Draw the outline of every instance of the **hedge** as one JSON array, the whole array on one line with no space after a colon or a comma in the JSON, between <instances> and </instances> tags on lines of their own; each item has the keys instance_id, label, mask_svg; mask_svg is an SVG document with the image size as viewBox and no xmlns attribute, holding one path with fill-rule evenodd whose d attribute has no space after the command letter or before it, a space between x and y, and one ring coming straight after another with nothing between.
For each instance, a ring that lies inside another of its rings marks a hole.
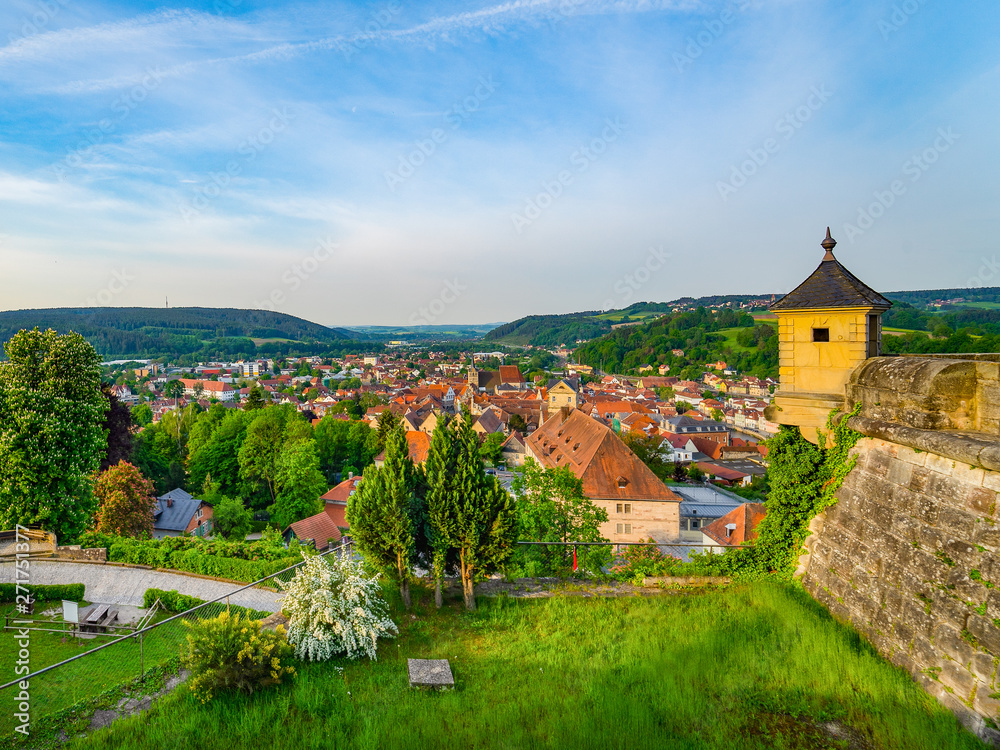
<instances>
[{"instance_id":1,"label":"hedge","mask_svg":"<svg viewBox=\"0 0 1000 750\"><path fill-rule=\"evenodd\" d=\"M144 540L87 532L80 541L87 546L107 547L109 561L145 565L158 568L167 568L243 582L253 582L301 562L298 544L294 542L287 550L279 535L256 542L228 542L224 540L207 540L195 537L170 537L158 540L148 539Z\"/></svg>"},{"instance_id":2,"label":"hedge","mask_svg":"<svg viewBox=\"0 0 1000 750\"><path fill-rule=\"evenodd\" d=\"M67 600L78 601L83 600L85 592L85 584L39 585L28 585L22 584L22 589L27 589L34 601L46 601ZM0 602L16 602L17 590L17 585L12 583L0 583Z\"/></svg>"},{"instance_id":3,"label":"hedge","mask_svg":"<svg viewBox=\"0 0 1000 750\"><path fill-rule=\"evenodd\" d=\"M182 613L206 602L196 597L181 594L175 590L167 591L154 588L150 588L145 591L143 598L143 607L147 609L153 605L158 598L162 608L170 613ZM258 620L271 616L272 612L256 610L234 605L223 605L220 602L220 606L226 606L229 611L234 614L239 614L250 619Z\"/></svg>"}]
</instances>

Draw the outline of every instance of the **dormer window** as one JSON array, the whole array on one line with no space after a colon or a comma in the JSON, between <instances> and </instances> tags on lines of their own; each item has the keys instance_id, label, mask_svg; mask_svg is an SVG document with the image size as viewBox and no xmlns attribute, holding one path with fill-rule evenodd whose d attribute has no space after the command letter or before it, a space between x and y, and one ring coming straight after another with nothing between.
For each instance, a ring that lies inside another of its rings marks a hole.
<instances>
[{"instance_id":1,"label":"dormer window","mask_svg":"<svg viewBox=\"0 0 1000 750\"><path fill-rule=\"evenodd\" d=\"M617 479L617 484L619 489L624 489L629 483L628 479L620 475Z\"/></svg>"}]
</instances>

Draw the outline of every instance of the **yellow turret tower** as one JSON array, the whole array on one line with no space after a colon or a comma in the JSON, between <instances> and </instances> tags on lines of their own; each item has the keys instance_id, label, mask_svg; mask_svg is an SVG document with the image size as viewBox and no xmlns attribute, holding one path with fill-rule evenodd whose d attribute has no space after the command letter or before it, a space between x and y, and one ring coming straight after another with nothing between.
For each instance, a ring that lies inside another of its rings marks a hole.
<instances>
[{"instance_id":1,"label":"yellow turret tower","mask_svg":"<svg viewBox=\"0 0 1000 750\"><path fill-rule=\"evenodd\" d=\"M827 235L821 245L826 252L818 268L801 285L770 306L778 319L780 387L768 412L769 418L781 424L799 426L804 437L818 443L817 429L824 429L830 411L844 406L845 387L854 369L867 358L881 355L881 316L893 303L860 281L835 258L832 251L836 244L827 227Z\"/></svg>"}]
</instances>

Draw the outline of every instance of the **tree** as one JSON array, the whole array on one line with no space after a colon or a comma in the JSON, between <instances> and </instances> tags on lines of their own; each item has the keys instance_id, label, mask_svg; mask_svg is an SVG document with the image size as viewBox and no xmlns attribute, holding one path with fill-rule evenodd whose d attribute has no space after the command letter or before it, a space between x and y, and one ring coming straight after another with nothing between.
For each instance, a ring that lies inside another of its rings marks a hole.
<instances>
[{"instance_id":1,"label":"tree","mask_svg":"<svg viewBox=\"0 0 1000 750\"><path fill-rule=\"evenodd\" d=\"M322 495L327 491L327 483L318 467L319 463L314 444L310 441L295 441L283 447L275 464L275 484L278 492L275 503L268 508L272 520L282 529L294 522L315 514L321 512L323 508Z\"/></svg>"},{"instance_id":2,"label":"tree","mask_svg":"<svg viewBox=\"0 0 1000 750\"><path fill-rule=\"evenodd\" d=\"M513 486L521 535L526 541L557 542L561 545L554 548L531 546L519 550L521 565L527 575L531 577L542 575L564 575L572 569L574 548L565 545L571 542L610 542L600 534L600 525L608 521L607 512L593 503L584 493L582 481L567 466L544 470L530 457L518 471ZM583 569L598 572L611 561L611 547L586 547L579 548L578 562Z\"/></svg>"},{"instance_id":3,"label":"tree","mask_svg":"<svg viewBox=\"0 0 1000 750\"><path fill-rule=\"evenodd\" d=\"M282 450L284 433L289 419L288 407L273 406L259 411L247 428L247 433L238 453L241 477L262 484L266 487L272 502L276 501L277 495L276 484L277 462Z\"/></svg>"},{"instance_id":4,"label":"tree","mask_svg":"<svg viewBox=\"0 0 1000 750\"><path fill-rule=\"evenodd\" d=\"M454 490L448 496L448 518L445 530L449 544L458 550L464 600L467 610L475 610L474 582L477 575L485 575L498 569L512 554L517 540L517 518L513 500L494 477L486 475L479 453L478 437L473 428L470 414L465 414L457 433L457 461Z\"/></svg>"},{"instance_id":5,"label":"tree","mask_svg":"<svg viewBox=\"0 0 1000 750\"><path fill-rule=\"evenodd\" d=\"M438 609L443 605L442 582L449 562L450 540L451 536L449 532L452 522L452 495L456 492L455 481L458 462L458 447L453 421L440 421L432 434L427 460L425 464L424 491L424 504L426 511L426 535L435 583L435 602Z\"/></svg>"},{"instance_id":6,"label":"tree","mask_svg":"<svg viewBox=\"0 0 1000 750\"><path fill-rule=\"evenodd\" d=\"M694 464L691 464L687 470L687 475L689 479L696 482L701 480L704 476L704 472Z\"/></svg>"},{"instance_id":7,"label":"tree","mask_svg":"<svg viewBox=\"0 0 1000 750\"><path fill-rule=\"evenodd\" d=\"M502 457L502 446L506 438L502 433L493 433L486 436L479 448L479 454L482 460L494 466L498 463Z\"/></svg>"},{"instance_id":8,"label":"tree","mask_svg":"<svg viewBox=\"0 0 1000 750\"><path fill-rule=\"evenodd\" d=\"M94 495L98 502L94 528L100 533L139 538L152 538L154 515L157 502L154 491L153 483L142 475L138 468L123 460L98 476L94 489Z\"/></svg>"},{"instance_id":9,"label":"tree","mask_svg":"<svg viewBox=\"0 0 1000 750\"><path fill-rule=\"evenodd\" d=\"M131 411L133 423L141 428L152 424L153 418L152 408L146 402L132 407Z\"/></svg>"},{"instance_id":10,"label":"tree","mask_svg":"<svg viewBox=\"0 0 1000 750\"><path fill-rule=\"evenodd\" d=\"M112 394L109 386L102 386L102 394L108 399L109 407L104 417L103 428L107 433L107 447L102 458L99 471L104 471L122 461L131 462L133 450L133 436L132 431L133 421L132 414L128 407Z\"/></svg>"},{"instance_id":11,"label":"tree","mask_svg":"<svg viewBox=\"0 0 1000 750\"><path fill-rule=\"evenodd\" d=\"M213 504L213 525L226 539L239 541L243 541L253 528L252 522L253 518L252 513L245 506L242 499L222 496L220 500L213 503L208 497L203 498Z\"/></svg>"},{"instance_id":12,"label":"tree","mask_svg":"<svg viewBox=\"0 0 1000 750\"><path fill-rule=\"evenodd\" d=\"M260 387L256 385L250 389L244 407L245 410L250 411L261 409L266 406L265 392Z\"/></svg>"},{"instance_id":13,"label":"tree","mask_svg":"<svg viewBox=\"0 0 1000 750\"><path fill-rule=\"evenodd\" d=\"M91 476L98 468L107 440L102 424L109 404L102 393L100 361L94 348L79 334L58 335L54 330L41 331L37 329L17 332L5 345L6 362L0 362L0 527L9 529L20 525L40 525L57 535L62 543L72 542L90 523L95 508Z\"/></svg>"},{"instance_id":14,"label":"tree","mask_svg":"<svg viewBox=\"0 0 1000 750\"><path fill-rule=\"evenodd\" d=\"M528 426L523 417L518 414L513 414L509 417L508 426L511 431L519 431L523 434L527 432Z\"/></svg>"},{"instance_id":15,"label":"tree","mask_svg":"<svg viewBox=\"0 0 1000 750\"><path fill-rule=\"evenodd\" d=\"M419 515L418 500L415 492L417 484L416 470L410 457L405 432L400 425L388 435L385 459L382 469L371 465L365 470L361 483L348 502L347 517L351 532L361 554L367 562L382 572L399 587L401 597L405 608L411 607L410 584L413 562L416 552L417 519Z\"/></svg>"},{"instance_id":16,"label":"tree","mask_svg":"<svg viewBox=\"0 0 1000 750\"><path fill-rule=\"evenodd\" d=\"M400 417L387 408L378 415L377 445L379 453L385 450L389 437L401 423Z\"/></svg>"},{"instance_id":17,"label":"tree","mask_svg":"<svg viewBox=\"0 0 1000 750\"><path fill-rule=\"evenodd\" d=\"M660 480L664 482L670 478L673 468L670 463L664 456L661 450L663 438L656 436L651 436L641 432L630 432L621 434L623 441L626 445Z\"/></svg>"}]
</instances>

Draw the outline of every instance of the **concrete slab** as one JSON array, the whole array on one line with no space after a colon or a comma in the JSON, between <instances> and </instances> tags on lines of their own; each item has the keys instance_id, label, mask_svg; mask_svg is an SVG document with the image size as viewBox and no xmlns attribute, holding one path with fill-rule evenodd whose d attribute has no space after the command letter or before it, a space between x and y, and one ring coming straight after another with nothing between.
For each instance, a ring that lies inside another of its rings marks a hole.
<instances>
[{"instance_id":1,"label":"concrete slab","mask_svg":"<svg viewBox=\"0 0 1000 750\"><path fill-rule=\"evenodd\" d=\"M408 659L409 682L411 687L425 687L437 689L453 688L455 683L448 660L438 660Z\"/></svg>"}]
</instances>

